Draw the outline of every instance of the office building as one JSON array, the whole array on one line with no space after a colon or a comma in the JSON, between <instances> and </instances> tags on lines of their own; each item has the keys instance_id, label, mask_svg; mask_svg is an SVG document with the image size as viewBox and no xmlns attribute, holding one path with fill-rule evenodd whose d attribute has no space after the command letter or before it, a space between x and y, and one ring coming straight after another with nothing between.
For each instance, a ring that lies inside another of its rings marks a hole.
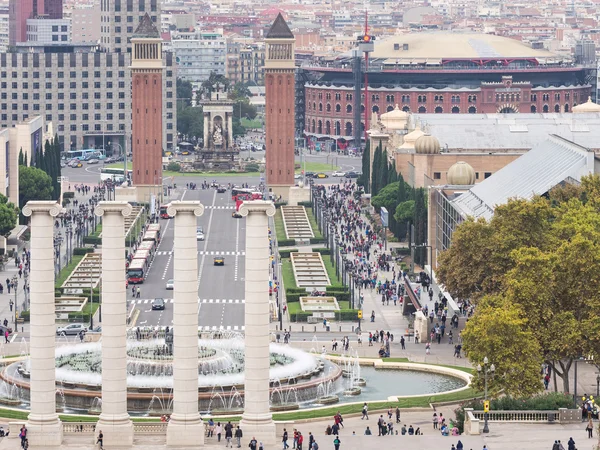
<instances>
[{"instance_id":1,"label":"office building","mask_svg":"<svg viewBox=\"0 0 600 450\"><path fill-rule=\"evenodd\" d=\"M44 43L66 43L71 42L71 20L67 19L52 19L43 17L43 18L26 19L27 29L26 34L27 42Z\"/></svg>"},{"instance_id":2,"label":"office building","mask_svg":"<svg viewBox=\"0 0 600 450\"><path fill-rule=\"evenodd\" d=\"M0 53L0 128L12 127L17 123L41 114L46 122L52 121L64 149L102 148L103 142L107 152L119 152L118 143L124 149L131 149L131 76L128 68L131 64L131 56L127 54L74 52L78 47L72 45L42 47L46 53ZM164 70L162 97L163 105L163 149L173 149L176 144L176 67L171 53L166 52L162 55ZM49 52L53 50L66 53Z\"/></svg>"},{"instance_id":3,"label":"office building","mask_svg":"<svg viewBox=\"0 0 600 450\"><path fill-rule=\"evenodd\" d=\"M43 0L44 6L44 14L47 18L52 19L63 19L63 0ZM36 0L39 2L42 0Z\"/></svg>"},{"instance_id":4,"label":"office building","mask_svg":"<svg viewBox=\"0 0 600 450\"><path fill-rule=\"evenodd\" d=\"M9 42L9 9L0 9L0 52L6 52L8 48Z\"/></svg>"},{"instance_id":5,"label":"office building","mask_svg":"<svg viewBox=\"0 0 600 450\"><path fill-rule=\"evenodd\" d=\"M159 0L118 0L106 1L101 1L101 13L100 17L101 37L100 43L103 49L108 52L121 53L131 53L131 39L135 30L146 13L148 13L153 23L160 28L160 18L161 12Z\"/></svg>"},{"instance_id":6,"label":"office building","mask_svg":"<svg viewBox=\"0 0 600 450\"><path fill-rule=\"evenodd\" d=\"M77 43L95 43L100 41L100 30L101 22L97 19L100 15L100 5L95 3L91 5L79 5L71 10L71 24L72 42Z\"/></svg>"},{"instance_id":7,"label":"office building","mask_svg":"<svg viewBox=\"0 0 600 450\"><path fill-rule=\"evenodd\" d=\"M171 45L176 57L178 72L178 76L184 80L189 81L195 84L199 84L208 79L211 73L215 73L221 75L226 75L227 44L225 39L221 34L215 33L189 32L178 32L171 35Z\"/></svg>"}]
</instances>

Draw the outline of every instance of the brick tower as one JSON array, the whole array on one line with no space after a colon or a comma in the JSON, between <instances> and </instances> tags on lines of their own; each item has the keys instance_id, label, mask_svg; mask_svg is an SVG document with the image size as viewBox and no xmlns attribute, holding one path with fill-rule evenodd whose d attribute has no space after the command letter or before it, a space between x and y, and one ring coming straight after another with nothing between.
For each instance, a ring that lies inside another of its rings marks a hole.
<instances>
[{"instance_id":1,"label":"brick tower","mask_svg":"<svg viewBox=\"0 0 600 450\"><path fill-rule=\"evenodd\" d=\"M266 181L269 188L274 194L288 201L290 187L294 186L294 153L295 131L295 67L294 56L295 38L281 14L279 14L265 37L266 48L265 71L266 101Z\"/></svg>"},{"instance_id":2,"label":"brick tower","mask_svg":"<svg viewBox=\"0 0 600 450\"><path fill-rule=\"evenodd\" d=\"M132 73L132 140L133 162L133 185L139 189L138 199L149 198L149 193L161 194L162 188L162 146L163 140L162 129L162 94L163 76L162 41L159 32L147 13L142 19L131 40L133 49L131 69Z\"/></svg>"}]
</instances>

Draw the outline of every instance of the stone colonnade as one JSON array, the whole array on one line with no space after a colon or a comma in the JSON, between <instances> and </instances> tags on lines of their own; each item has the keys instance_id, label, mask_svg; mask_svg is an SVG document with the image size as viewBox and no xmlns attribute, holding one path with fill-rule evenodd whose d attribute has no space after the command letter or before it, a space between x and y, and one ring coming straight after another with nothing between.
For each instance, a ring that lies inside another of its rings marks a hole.
<instances>
[{"instance_id":1,"label":"stone colonnade","mask_svg":"<svg viewBox=\"0 0 600 450\"><path fill-rule=\"evenodd\" d=\"M270 338L268 333L270 322L268 297L269 275L269 255L268 218L274 216L276 211L273 203L269 201L243 202L239 210L241 215L246 218L246 253L245 276L245 385L244 390L245 406L240 425L246 437L254 437L268 447L275 445L275 427L270 410L269 395L269 371L270 367L269 348Z\"/></svg>"},{"instance_id":2,"label":"stone colonnade","mask_svg":"<svg viewBox=\"0 0 600 450\"><path fill-rule=\"evenodd\" d=\"M27 424L29 441L32 448L57 448L62 445L63 435L62 424L56 412L54 271L53 227L54 219L61 211L60 204L50 201L30 201L23 209L23 214L31 219L31 272L31 374L30 383L31 407ZM173 447L196 447L204 443L204 427L198 411L198 271L196 232L196 219L205 209L199 201L173 201L167 210L175 219L174 270L174 364L173 413L167 429L167 445ZM96 430L104 432L104 447L130 447L133 443L133 425L127 411L125 248L124 220L131 212L131 207L127 202L110 201L99 204L94 213L103 217L102 276L103 329L102 340L102 410ZM268 218L276 214L273 202L251 201L243 204L239 210L247 219L246 257L245 360L245 408L241 424L245 437L255 437L267 447L276 443L275 427L269 407L269 324L268 273L269 259Z\"/></svg>"}]
</instances>

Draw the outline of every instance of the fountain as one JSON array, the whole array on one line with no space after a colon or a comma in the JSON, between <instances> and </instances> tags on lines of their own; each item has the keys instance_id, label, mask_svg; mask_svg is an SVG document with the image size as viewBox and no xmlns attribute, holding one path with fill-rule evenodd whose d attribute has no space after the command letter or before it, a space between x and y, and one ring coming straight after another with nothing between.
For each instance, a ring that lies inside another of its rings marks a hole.
<instances>
[{"instance_id":1,"label":"fountain","mask_svg":"<svg viewBox=\"0 0 600 450\"><path fill-rule=\"evenodd\" d=\"M332 380L320 382L317 388L317 397L314 402L318 405L325 405L334 404L339 402L339 396L334 394L333 385Z\"/></svg>"},{"instance_id":2,"label":"fountain","mask_svg":"<svg viewBox=\"0 0 600 450\"><path fill-rule=\"evenodd\" d=\"M92 401L92 405L91 406L88 410L88 414L93 415L100 415L102 411L102 399L98 397L94 397Z\"/></svg>"},{"instance_id":3,"label":"fountain","mask_svg":"<svg viewBox=\"0 0 600 450\"><path fill-rule=\"evenodd\" d=\"M21 401L20 388L14 383L10 383L3 379L0 385L0 404L11 406L18 406L23 402Z\"/></svg>"}]
</instances>

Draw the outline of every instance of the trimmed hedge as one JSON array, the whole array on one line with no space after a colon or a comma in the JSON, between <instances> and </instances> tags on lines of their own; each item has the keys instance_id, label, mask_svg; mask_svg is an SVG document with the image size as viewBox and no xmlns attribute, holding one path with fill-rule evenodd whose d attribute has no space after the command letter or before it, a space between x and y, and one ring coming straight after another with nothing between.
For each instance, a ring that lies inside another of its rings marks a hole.
<instances>
[{"instance_id":1,"label":"trimmed hedge","mask_svg":"<svg viewBox=\"0 0 600 450\"><path fill-rule=\"evenodd\" d=\"M19 313L19 317L23 319L25 322L29 322L30 318L30 311L28 310L26 310Z\"/></svg>"},{"instance_id":2,"label":"trimmed hedge","mask_svg":"<svg viewBox=\"0 0 600 450\"><path fill-rule=\"evenodd\" d=\"M90 253L94 253L94 248L84 247L82 248L75 248L73 252L74 255L84 255Z\"/></svg>"},{"instance_id":3,"label":"trimmed hedge","mask_svg":"<svg viewBox=\"0 0 600 450\"><path fill-rule=\"evenodd\" d=\"M410 249L406 247L396 247L394 251L395 254L401 256L406 256L410 255Z\"/></svg>"},{"instance_id":4,"label":"trimmed hedge","mask_svg":"<svg viewBox=\"0 0 600 450\"><path fill-rule=\"evenodd\" d=\"M275 202L274 204L276 208L280 208L282 206L286 206L287 204L286 200L281 202Z\"/></svg>"},{"instance_id":5,"label":"trimmed hedge","mask_svg":"<svg viewBox=\"0 0 600 450\"><path fill-rule=\"evenodd\" d=\"M290 253L294 252L298 252L298 249L290 249L286 250L280 250L279 252L280 258L288 258L290 257Z\"/></svg>"},{"instance_id":6,"label":"trimmed hedge","mask_svg":"<svg viewBox=\"0 0 600 450\"><path fill-rule=\"evenodd\" d=\"M321 237L322 238L316 237L312 238L310 238L310 244L312 245L317 244L321 244L325 243L325 239Z\"/></svg>"},{"instance_id":7,"label":"trimmed hedge","mask_svg":"<svg viewBox=\"0 0 600 450\"><path fill-rule=\"evenodd\" d=\"M287 294L300 293L305 293L307 292L305 288L293 287L289 287L291 288L286 288L286 292Z\"/></svg>"},{"instance_id":8,"label":"trimmed hedge","mask_svg":"<svg viewBox=\"0 0 600 450\"><path fill-rule=\"evenodd\" d=\"M302 202L298 202L298 206L308 207L312 207L312 203L309 201L304 201Z\"/></svg>"},{"instance_id":9,"label":"trimmed hedge","mask_svg":"<svg viewBox=\"0 0 600 450\"><path fill-rule=\"evenodd\" d=\"M98 236L87 236L83 238L83 243L86 244L97 245L101 245L102 243L102 238Z\"/></svg>"},{"instance_id":10,"label":"trimmed hedge","mask_svg":"<svg viewBox=\"0 0 600 450\"><path fill-rule=\"evenodd\" d=\"M349 321L358 320L357 310L352 310L349 309L345 310L335 311L335 318L332 320L339 321ZM290 321L295 322L308 322L308 317L312 316L312 312L303 312L290 313Z\"/></svg>"},{"instance_id":11,"label":"trimmed hedge","mask_svg":"<svg viewBox=\"0 0 600 450\"><path fill-rule=\"evenodd\" d=\"M309 294L305 292L303 293L286 293L286 302L288 303L299 302L299 299L300 297L308 295Z\"/></svg>"},{"instance_id":12,"label":"trimmed hedge","mask_svg":"<svg viewBox=\"0 0 600 450\"><path fill-rule=\"evenodd\" d=\"M296 245L296 243L295 239L282 239L278 240L278 245L281 247L291 246Z\"/></svg>"},{"instance_id":13,"label":"trimmed hedge","mask_svg":"<svg viewBox=\"0 0 600 450\"><path fill-rule=\"evenodd\" d=\"M68 191L63 193L63 199L69 199L74 198L75 194L73 191Z\"/></svg>"},{"instance_id":14,"label":"trimmed hedge","mask_svg":"<svg viewBox=\"0 0 600 450\"><path fill-rule=\"evenodd\" d=\"M328 248L323 247L321 248L313 248L312 251L320 253L322 255L329 255L331 254L331 250Z\"/></svg>"}]
</instances>

